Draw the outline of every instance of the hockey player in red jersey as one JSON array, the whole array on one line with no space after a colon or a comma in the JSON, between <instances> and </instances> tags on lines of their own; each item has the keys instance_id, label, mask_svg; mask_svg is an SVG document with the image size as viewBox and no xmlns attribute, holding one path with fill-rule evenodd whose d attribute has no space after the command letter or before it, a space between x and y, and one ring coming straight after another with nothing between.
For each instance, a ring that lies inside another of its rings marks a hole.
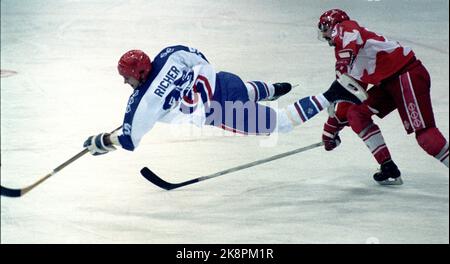
<instances>
[{"instance_id":1,"label":"hockey player in red jersey","mask_svg":"<svg viewBox=\"0 0 450 264\"><path fill-rule=\"evenodd\" d=\"M340 102L334 105L329 118L325 124L322 137L326 151L332 150L340 144L339 131L349 125L353 130L364 142L380 165L380 170L374 174L374 179L381 184L402 184L401 173L392 159L379 128L372 120L373 115L383 118L397 108L407 134L414 133L418 144L430 155L434 157L448 167L449 161L449 144L436 126L430 96L430 89L431 83L428 71L410 48L402 46L397 41L392 41L361 26L340 9L331 9L321 15L318 25L320 37L327 41L329 45L334 47L336 60L335 66L337 79L347 75L355 80L359 89L367 90L368 85L373 85L367 92L368 98L360 105L356 105L346 102Z\"/></svg>"}]
</instances>

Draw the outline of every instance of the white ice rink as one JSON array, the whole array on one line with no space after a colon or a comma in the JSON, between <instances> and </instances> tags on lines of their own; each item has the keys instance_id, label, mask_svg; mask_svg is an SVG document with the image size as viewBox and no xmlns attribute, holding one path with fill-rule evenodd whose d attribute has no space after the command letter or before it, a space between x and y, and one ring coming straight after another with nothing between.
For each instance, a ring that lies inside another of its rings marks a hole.
<instances>
[{"instance_id":1,"label":"white ice rink","mask_svg":"<svg viewBox=\"0 0 450 264\"><path fill-rule=\"evenodd\" d=\"M1 198L1 243L410 243L449 243L449 170L422 150L417 144L413 135L407 136L395 111L383 120L375 118L382 130L393 157L402 171L405 184L399 187L380 187L371 178L378 165L359 138L347 127L342 133L343 144L335 151L327 152L319 148L169 192L160 189L145 180L138 171L147 165L167 180L175 182L187 180L311 144L319 141L327 114L323 113L291 133L268 138L231 136L213 128L201 130L188 126L176 127L160 124L148 134L135 152L121 150L102 156L85 155L21 198ZM76 1L1 0L1 69L17 71L15 75L1 78L1 185L16 188L29 185L81 150L86 136L112 130L120 125L131 90L117 73L116 62L126 50L138 48L153 56L167 45L182 44L198 48L217 69L236 73L246 80L287 81L301 85L278 101L281 107L303 97L325 91L334 78L334 50L317 39L317 19L323 11L336 7L346 10L351 17L370 29L412 47L432 75L432 98L437 125L448 140L449 132L449 2L445 0L398 0L394 1L340 0L332 1L290 0L190 0Z\"/></svg>"}]
</instances>

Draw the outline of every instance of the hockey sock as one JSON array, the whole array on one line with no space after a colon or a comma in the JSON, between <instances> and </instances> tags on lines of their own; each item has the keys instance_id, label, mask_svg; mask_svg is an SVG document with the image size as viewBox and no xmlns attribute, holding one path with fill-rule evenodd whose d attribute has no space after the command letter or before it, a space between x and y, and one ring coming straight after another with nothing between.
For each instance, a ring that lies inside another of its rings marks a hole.
<instances>
[{"instance_id":1,"label":"hockey sock","mask_svg":"<svg viewBox=\"0 0 450 264\"><path fill-rule=\"evenodd\" d=\"M380 165L386 161L391 159L390 153L385 143L384 139L378 126L372 123L373 124L362 131L357 135L361 138L372 153L375 158Z\"/></svg>"},{"instance_id":2,"label":"hockey sock","mask_svg":"<svg viewBox=\"0 0 450 264\"><path fill-rule=\"evenodd\" d=\"M445 166L449 167L449 144L447 141L438 129L434 127L428 128L416 132L416 138L420 146L430 155L434 157L444 164Z\"/></svg>"},{"instance_id":3,"label":"hockey sock","mask_svg":"<svg viewBox=\"0 0 450 264\"><path fill-rule=\"evenodd\" d=\"M272 84L268 84L264 82L258 81L251 81L245 83L248 92L249 98L250 101L254 101L255 102L267 99L271 99L273 97L275 89L273 85Z\"/></svg>"},{"instance_id":4,"label":"hockey sock","mask_svg":"<svg viewBox=\"0 0 450 264\"><path fill-rule=\"evenodd\" d=\"M293 104L289 105L285 108L277 111L277 128L278 132L285 133L291 131L294 127L304 123L316 115L331 104L325 98L322 93L318 95L306 97L299 100Z\"/></svg>"},{"instance_id":5,"label":"hockey sock","mask_svg":"<svg viewBox=\"0 0 450 264\"><path fill-rule=\"evenodd\" d=\"M353 130L364 142L372 154L379 164L383 163L387 160L391 160L391 156L384 139L378 126L373 123L371 116L376 113L376 110L369 107L369 106L363 104L361 105L353 105L348 109L347 116L349 123Z\"/></svg>"},{"instance_id":6,"label":"hockey sock","mask_svg":"<svg viewBox=\"0 0 450 264\"><path fill-rule=\"evenodd\" d=\"M449 146L448 141L446 144L439 154L434 157L439 160L448 168L449 168Z\"/></svg>"}]
</instances>

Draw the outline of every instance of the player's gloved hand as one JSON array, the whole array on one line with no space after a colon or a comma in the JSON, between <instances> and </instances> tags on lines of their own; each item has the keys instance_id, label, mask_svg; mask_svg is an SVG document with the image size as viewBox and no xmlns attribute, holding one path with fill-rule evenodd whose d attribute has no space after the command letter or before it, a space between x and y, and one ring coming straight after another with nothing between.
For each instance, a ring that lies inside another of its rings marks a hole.
<instances>
[{"instance_id":1,"label":"player's gloved hand","mask_svg":"<svg viewBox=\"0 0 450 264\"><path fill-rule=\"evenodd\" d=\"M324 147L326 151L330 151L336 148L336 147L340 145L341 141L339 135L337 134L332 137L326 136L328 135L323 134L322 137L322 142L324 143Z\"/></svg>"},{"instance_id":2,"label":"player's gloved hand","mask_svg":"<svg viewBox=\"0 0 450 264\"><path fill-rule=\"evenodd\" d=\"M341 144L341 140L339 136L339 132L343 127L335 117L330 117L324 125L324 127L322 135L322 141L324 145L324 147L326 151L330 151L334 149Z\"/></svg>"},{"instance_id":3,"label":"player's gloved hand","mask_svg":"<svg viewBox=\"0 0 450 264\"><path fill-rule=\"evenodd\" d=\"M102 133L97 135L88 137L85 142L84 141L83 147L87 148L91 154L95 156L105 154L116 149L111 143L107 144L105 141L105 137L111 135L108 133Z\"/></svg>"}]
</instances>

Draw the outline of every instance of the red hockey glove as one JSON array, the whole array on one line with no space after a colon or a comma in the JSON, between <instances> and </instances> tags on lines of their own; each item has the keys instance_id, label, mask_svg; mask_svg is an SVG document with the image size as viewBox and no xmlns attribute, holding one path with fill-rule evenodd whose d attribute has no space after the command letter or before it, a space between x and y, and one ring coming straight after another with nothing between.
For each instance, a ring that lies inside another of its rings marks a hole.
<instances>
[{"instance_id":1,"label":"red hockey glove","mask_svg":"<svg viewBox=\"0 0 450 264\"><path fill-rule=\"evenodd\" d=\"M322 142L324 143L324 147L326 151L330 151L334 149L338 146L339 146L341 142L340 138L338 134L339 132L343 127L338 122L335 118L330 117L324 125L324 128L322 136Z\"/></svg>"}]
</instances>

